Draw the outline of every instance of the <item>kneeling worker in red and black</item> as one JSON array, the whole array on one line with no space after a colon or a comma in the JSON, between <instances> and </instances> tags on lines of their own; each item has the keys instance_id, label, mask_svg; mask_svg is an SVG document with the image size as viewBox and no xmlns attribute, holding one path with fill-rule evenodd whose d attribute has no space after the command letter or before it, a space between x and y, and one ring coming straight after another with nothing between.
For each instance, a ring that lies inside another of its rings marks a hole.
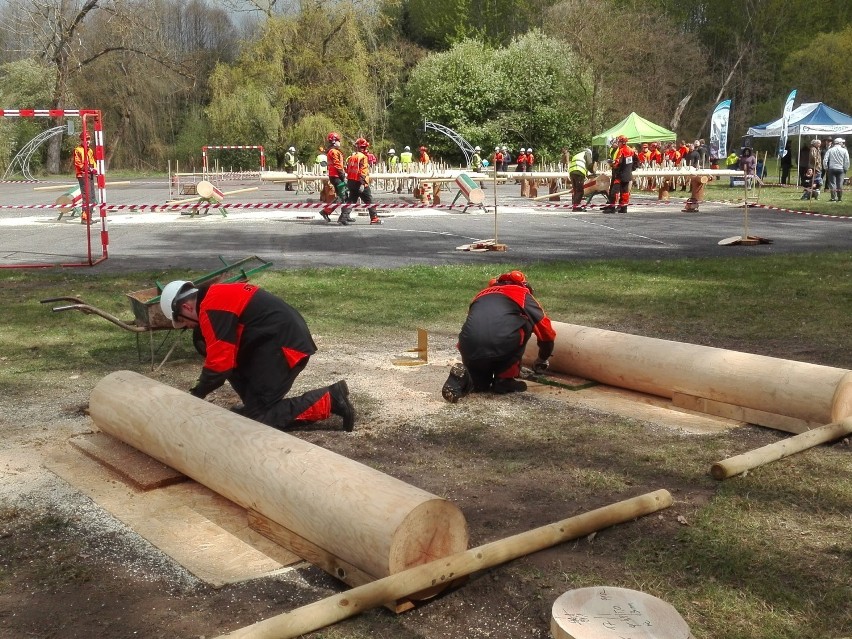
<instances>
[{"instance_id":1,"label":"kneeling worker in red and black","mask_svg":"<svg viewBox=\"0 0 852 639\"><path fill-rule=\"evenodd\" d=\"M205 361L198 381L189 393L202 399L228 381L242 401L242 406L238 405L231 409L241 415L284 431L303 423L325 420L336 414L342 418L344 430L350 431L354 428L355 411L348 398L348 388L344 379L328 387L312 390L293 398L284 397L317 349L304 319L298 311L278 297L249 283L220 283L195 288L192 282L177 280L163 287L159 307L176 328L200 328L206 347Z\"/></svg>"},{"instance_id":2,"label":"kneeling worker in red and black","mask_svg":"<svg viewBox=\"0 0 852 639\"><path fill-rule=\"evenodd\" d=\"M522 271L512 271L491 280L487 288L478 293L470 305L467 317L459 336L458 347L463 363L454 365L442 390L442 395L447 401L454 403L471 392L491 392L501 394L526 391L526 383L519 379L522 357L528 341L534 333L537 339L538 353L533 369L540 373L547 369L549 358L553 352L556 334L549 319L533 294L533 290Z\"/></svg>"},{"instance_id":3,"label":"kneeling worker in red and black","mask_svg":"<svg viewBox=\"0 0 852 639\"><path fill-rule=\"evenodd\" d=\"M630 189L633 170L638 164L638 155L633 148L628 145L628 139L624 136L617 137L618 147L613 157L612 164L612 177L609 203L601 210L605 213L611 213L617 210L620 213L626 213L630 198Z\"/></svg>"},{"instance_id":4,"label":"kneeling worker in red and black","mask_svg":"<svg viewBox=\"0 0 852 639\"><path fill-rule=\"evenodd\" d=\"M366 153L369 144L365 138L358 138L355 143L355 152L348 158L346 166L347 187L349 193L346 205L342 208L342 212L338 222L343 225L347 225L353 221L349 214L352 209L353 205L357 204L359 198L367 205L371 224L381 224L376 208L372 203L372 197L370 189L369 165Z\"/></svg>"}]
</instances>

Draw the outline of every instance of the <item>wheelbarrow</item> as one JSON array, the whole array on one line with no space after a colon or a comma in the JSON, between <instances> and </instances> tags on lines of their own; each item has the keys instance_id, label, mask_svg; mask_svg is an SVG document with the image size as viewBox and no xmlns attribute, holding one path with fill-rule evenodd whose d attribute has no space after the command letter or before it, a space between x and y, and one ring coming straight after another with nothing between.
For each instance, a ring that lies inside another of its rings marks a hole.
<instances>
[{"instance_id":1,"label":"wheelbarrow","mask_svg":"<svg viewBox=\"0 0 852 639\"><path fill-rule=\"evenodd\" d=\"M126 294L129 299L134 316L133 320L125 321L76 297L57 297L40 300L42 304L61 302L72 302L69 305L54 307L53 312L76 310L86 314L98 315L125 330L137 333L137 351L141 354L139 339L140 333L149 333L152 370L159 370L166 362L178 344L176 340L159 365L155 367L155 358L160 346L155 346L153 332L163 330L174 331L173 323L162 313L159 303L163 285L159 282L155 282L155 286ZM272 266L272 262L266 261L257 256L250 256L232 263L219 256L224 266L192 280L196 286L204 286L216 283L226 283L246 281L253 275ZM204 353L204 342L197 327L193 332L193 345L200 353ZM245 268L251 263L257 263L252 268Z\"/></svg>"}]
</instances>

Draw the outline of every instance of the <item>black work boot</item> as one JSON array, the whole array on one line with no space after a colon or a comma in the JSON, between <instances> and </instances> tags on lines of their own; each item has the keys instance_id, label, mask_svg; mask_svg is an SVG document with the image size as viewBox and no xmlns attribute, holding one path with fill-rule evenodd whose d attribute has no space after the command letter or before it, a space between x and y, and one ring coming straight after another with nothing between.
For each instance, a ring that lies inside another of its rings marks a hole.
<instances>
[{"instance_id":1,"label":"black work boot","mask_svg":"<svg viewBox=\"0 0 852 639\"><path fill-rule=\"evenodd\" d=\"M329 392L331 399L331 410L332 414L341 416L343 421L342 429L348 432L352 431L354 427L355 417L355 409L348 397L349 393L348 386L345 380L341 380L329 387Z\"/></svg>"},{"instance_id":2,"label":"black work boot","mask_svg":"<svg viewBox=\"0 0 852 639\"><path fill-rule=\"evenodd\" d=\"M345 226L353 222L350 216L350 209L345 207L342 210L341 214L338 219L338 223Z\"/></svg>"},{"instance_id":3,"label":"black work boot","mask_svg":"<svg viewBox=\"0 0 852 639\"><path fill-rule=\"evenodd\" d=\"M496 394L505 394L517 392L523 392L527 390L527 385L524 381L510 378L508 379L495 379L491 390Z\"/></svg>"},{"instance_id":4,"label":"black work boot","mask_svg":"<svg viewBox=\"0 0 852 639\"><path fill-rule=\"evenodd\" d=\"M627 206L619 206L617 210L618 213L627 213Z\"/></svg>"},{"instance_id":5,"label":"black work boot","mask_svg":"<svg viewBox=\"0 0 852 639\"><path fill-rule=\"evenodd\" d=\"M442 395L445 400L451 403L456 403L459 399L468 395L473 389L473 380L463 363L457 363L451 368L450 373L442 389Z\"/></svg>"}]
</instances>

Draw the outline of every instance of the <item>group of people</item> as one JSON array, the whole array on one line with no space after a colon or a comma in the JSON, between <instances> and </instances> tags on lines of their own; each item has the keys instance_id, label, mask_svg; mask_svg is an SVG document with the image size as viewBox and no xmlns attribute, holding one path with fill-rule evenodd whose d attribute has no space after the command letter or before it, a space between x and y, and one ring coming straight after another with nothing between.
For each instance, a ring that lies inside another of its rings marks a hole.
<instances>
[{"instance_id":1,"label":"group of people","mask_svg":"<svg viewBox=\"0 0 852 639\"><path fill-rule=\"evenodd\" d=\"M511 150L505 145L495 147L489 161L495 168L499 172L508 172L511 165L514 164L516 172L520 172L533 171L536 162L536 158L533 148L519 148L517 156L513 156ZM474 150L475 154L479 156L478 161L481 169L482 160L481 155L481 149L478 145ZM471 167L474 170L480 170L474 168L472 160Z\"/></svg>"},{"instance_id":2,"label":"group of people","mask_svg":"<svg viewBox=\"0 0 852 639\"><path fill-rule=\"evenodd\" d=\"M292 397L287 395L317 349L304 317L284 300L248 282L221 283L199 286L188 280L174 280L162 288L159 304L161 311L174 327L199 330L203 341L204 361L199 378L188 392L201 400L228 382L241 400L230 409L235 413L280 430L286 430L339 417L339 427L346 431L354 430L356 415L345 379ZM440 393L451 404L472 392L502 394L526 391L526 383L520 379L522 357L531 335L536 335L538 352L532 369L539 374L547 369L554 349L556 333L549 318L533 295L533 289L523 272L515 270L495 277L473 298L457 344L462 362L453 366Z\"/></svg>"},{"instance_id":3,"label":"group of people","mask_svg":"<svg viewBox=\"0 0 852 639\"><path fill-rule=\"evenodd\" d=\"M355 151L345 160L341 148L341 135L333 131L327 135L326 155L329 184L335 195L334 202L327 205L320 211L322 217L328 223L332 222L330 216L337 204L343 204L337 223L346 227L354 221L349 214L360 199L367 206L371 225L382 224L373 201L370 186L370 163L367 155L370 144L365 138L361 137L354 142Z\"/></svg>"},{"instance_id":4,"label":"group of people","mask_svg":"<svg viewBox=\"0 0 852 639\"><path fill-rule=\"evenodd\" d=\"M801 150L799 160L800 183L803 188L801 200L819 199L820 191L824 186L829 192L831 202L842 202L843 187L850 163L850 159L844 138L838 137L832 139L827 138L822 141L818 139L813 139L808 147ZM791 155L788 147L786 155L782 158L782 183L784 183L784 160ZM789 167L786 174L789 178Z\"/></svg>"}]
</instances>

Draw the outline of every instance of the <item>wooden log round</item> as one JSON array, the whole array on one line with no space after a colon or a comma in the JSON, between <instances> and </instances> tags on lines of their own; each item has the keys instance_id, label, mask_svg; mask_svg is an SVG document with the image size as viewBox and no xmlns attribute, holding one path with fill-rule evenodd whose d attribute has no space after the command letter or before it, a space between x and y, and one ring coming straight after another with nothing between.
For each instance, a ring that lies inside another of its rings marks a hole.
<instances>
[{"instance_id":1,"label":"wooden log round","mask_svg":"<svg viewBox=\"0 0 852 639\"><path fill-rule=\"evenodd\" d=\"M467 549L467 524L461 511L451 502L342 456L130 371L118 371L102 379L91 392L90 416L98 428L188 476L239 505L254 510L333 555L376 577L381 577Z\"/></svg>"},{"instance_id":2,"label":"wooden log round","mask_svg":"<svg viewBox=\"0 0 852 639\"><path fill-rule=\"evenodd\" d=\"M383 604L442 583L448 583L477 571L484 570L555 545L670 507L673 501L669 491L662 489L625 500L440 559L332 596L275 617L270 618L231 632L217 639L291 639L324 627Z\"/></svg>"},{"instance_id":3,"label":"wooden log round","mask_svg":"<svg viewBox=\"0 0 852 639\"><path fill-rule=\"evenodd\" d=\"M716 348L634 335L553 321L557 337L550 363L554 371L581 377L612 386L629 389L668 398L680 393L820 424L836 422L852 415L852 371L826 366ZM524 361L531 362L538 352L534 339Z\"/></svg>"},{"instance_id":4,"label":"wooden log round","mask_svg":"<svg viewBox=\"0 0 852 639\"><path fill-rule=\"evenodd\" d=\"M852 434L852 418L848 418L839 422L827 424L783 440L768 445L715 463L711 466L710 475L719 481L808 449Z\"/></svg>"},{"instance_id":5,"label":"wooden log round","mask_svg":"<svg viewBox=\"0 0 852 639\"><path fill-rule=\"evenodd\" d=\"M672 605L658 598L643 592L619 587L598 586L571 590L558 597L552 607L551 634L554 639L613 639L624 637L631 639L688 639L692 636L688 625Z\"/></svg>"}]
</instances>

